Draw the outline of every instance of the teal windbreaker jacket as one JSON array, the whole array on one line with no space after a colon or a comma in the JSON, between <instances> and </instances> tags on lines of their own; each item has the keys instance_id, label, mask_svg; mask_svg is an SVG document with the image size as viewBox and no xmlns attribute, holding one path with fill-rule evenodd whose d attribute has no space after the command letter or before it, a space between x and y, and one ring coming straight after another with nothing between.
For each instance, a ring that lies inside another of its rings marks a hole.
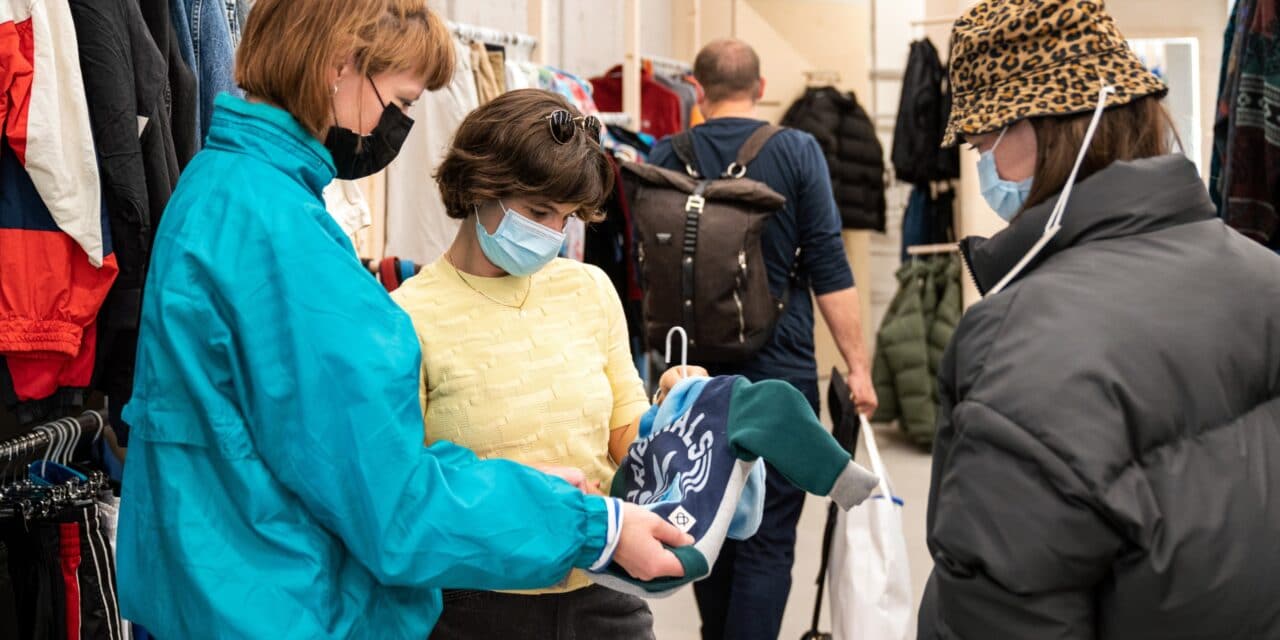
<instances>
[{"instance_id":1,"label":"teal windbreaker jacket","mask_svg":"<svg viewBox=\"0 0 1280 640\"><path fill-rule=\"evenodd\" d=\"M336 175L330 155L288 112L222 94L218 99L207 144L184 173L159 228L145 295L134 397L124 414L134 429L125 472L118 540L119 594L122 613L162 639L291 638L425 639L441 610L441 588L520 589L553 585L575 567L603 566L620 522L617 503L583 495L568 484L507 461L479 461L471 452L446 442L425 448L418 394L420 351L412 322L359 264L350 242L324 209L321 192Z\"/></svg>"}]
</instances>

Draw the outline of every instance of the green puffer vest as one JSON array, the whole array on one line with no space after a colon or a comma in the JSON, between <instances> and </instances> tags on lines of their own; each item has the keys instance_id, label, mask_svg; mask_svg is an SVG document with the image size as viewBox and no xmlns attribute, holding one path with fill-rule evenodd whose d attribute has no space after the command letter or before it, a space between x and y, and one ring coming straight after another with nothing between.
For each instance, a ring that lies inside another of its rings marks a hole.
<instances>
[{"instance_id":1,"label":"green puffer vest","mask_svg":"<svg viewBox=\"0 0 1280 640\"><path fill-rule=\"evenodd\" d=\"M880 405L872 421L887 422L896 420L912 441L926 448L931 446L936 425L937 388L936 377L940 361L962 314L961 264L958 254L926 259L917 259L904 264L898 271L899 290L891 304L878 332L873 371L873 380Z\"/></svg>"}]
</instances>

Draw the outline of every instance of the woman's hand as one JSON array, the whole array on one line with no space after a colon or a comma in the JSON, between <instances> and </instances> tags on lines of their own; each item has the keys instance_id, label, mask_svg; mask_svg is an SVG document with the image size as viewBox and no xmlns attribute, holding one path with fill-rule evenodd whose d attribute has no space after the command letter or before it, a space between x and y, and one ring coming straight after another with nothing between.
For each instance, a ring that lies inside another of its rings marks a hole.
<instances>
[{"instance_id":1,"label":"woman's hand","mask_svg":"<svg viewBox=\"0 0 1280 640\"><path fill-rule=\"evenodd\" d=\"M588 495L603 495L600 487L600 483L588 480L584 472L580 469L573 467L554 465L529 465L533 468L545 474L562 479Z\"/></svg>"},{"instance_id":2,"label":"woman's hand","mask_svg":"<svg viewBox=\"0 0 1280 640\"><path fill-rule=\"evenodd\" d=\"M647 581L665 577L682 577L685 571L676 556L662 545L675 547L691 545L694 539L660 517L644 508L630 503L623 503L623 525L613 559L632 576L640 580Z\"/></svg>"},{"instance_id":3,"label":"woman's hand","mask_svg":"<svg viewBox=\"0 0 1280 640\"><path fill-rule=\"evenodd\" d=\"M680 381L686 378L693 377L706 377L710 375L704 367L689 365L684 366L677 366L669 368L661 377L659 381L659 389L655 395L654 404L661 404L667 394Z\"/></svg>"}]
</instances>

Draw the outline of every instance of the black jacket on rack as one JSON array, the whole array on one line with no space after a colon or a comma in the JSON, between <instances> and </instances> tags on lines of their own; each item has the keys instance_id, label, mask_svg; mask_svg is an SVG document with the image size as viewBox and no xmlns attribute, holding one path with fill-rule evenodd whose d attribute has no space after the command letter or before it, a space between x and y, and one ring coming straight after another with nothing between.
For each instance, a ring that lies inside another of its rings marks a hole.
<instances>
[{"instance_id":1,"label":"black jacket on rack","mask_svg":"<svg viewBox=\"0 0 1280 640\"><path fill-rule=\"evenodd\" d=\"M168 0L139 0L138 4L153 41L164 57L168 84L164 96L170 116L175 150L179 168L184 168L198 150L197 129L197 87L195 74L182 57L175 28L172 22Z\"/></svg>"},{"instance_id":2,"label":"black jacket on rack","mask_svg":"<svg viewBox=\"0 0 1280 640\"><path fill-rule=\"evenodd\" d=\"M951 108L951 101L947 80L947 70L943 65L933 44L928 39L912 42L904 78L891 153L891 158L897 179L916 185L959 178L959 155L957 149L942 149L941 144Z\"/></svg>"},{"instance_id":3,"label":"black jacket on rack","mask_svg":"<svg viewBox=\"0 0 1280 640\"><path fill-rule=\"evenodd\" d=\"M80 59L111 237L120 272L98 316L98 338L94 385L110 396L114 422L121 425L122 438L128 433L118 414L131 396L138 326L143 292L152 243L160 217L176 185L182 162L174 132L174 120L184 117L194 124L194 85L172 90L170 61L156 41L137 0L70 0ZM189 104L190 114L178 114L184 101ZM172 25L162 25L164 37L172 32ZM165 48L175 46L166 36Z\"/></svg>"},{"instance_id":4,"label":"black jacket on rack","mask_svg":"<svg viewBox=\"0 0 1280 640\"><path fill-rule=\"evenodd\" d=\"M872 122L852 93L842 93L831 87L809 88L787 111L782 121L783 125L807 132L815 137L823 150L830 171L833 190L844 228L885 231L885 195L883 150Z\"/></svg>"}]
</instances>

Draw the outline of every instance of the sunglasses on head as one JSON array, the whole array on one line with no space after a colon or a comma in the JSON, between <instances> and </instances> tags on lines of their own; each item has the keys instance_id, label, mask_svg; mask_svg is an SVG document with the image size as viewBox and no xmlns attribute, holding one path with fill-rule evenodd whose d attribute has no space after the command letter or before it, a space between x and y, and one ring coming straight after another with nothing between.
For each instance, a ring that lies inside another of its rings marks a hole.
<instances>
[{"instance_id":1,"label":"sunglasses on head","mask_svg":"<svg viewBox=\"0 0 1280 640\"><path fill-rule=\"evenodd\" d=\"M600 136L601 122L596 116L582 116L574 117L568 110L558 109L546 117L549 123L549 127L552 138L559 144L567 144L572 140L578 128L582 128L594 141L599 142Z\"/></svg>"}]
</instances>

